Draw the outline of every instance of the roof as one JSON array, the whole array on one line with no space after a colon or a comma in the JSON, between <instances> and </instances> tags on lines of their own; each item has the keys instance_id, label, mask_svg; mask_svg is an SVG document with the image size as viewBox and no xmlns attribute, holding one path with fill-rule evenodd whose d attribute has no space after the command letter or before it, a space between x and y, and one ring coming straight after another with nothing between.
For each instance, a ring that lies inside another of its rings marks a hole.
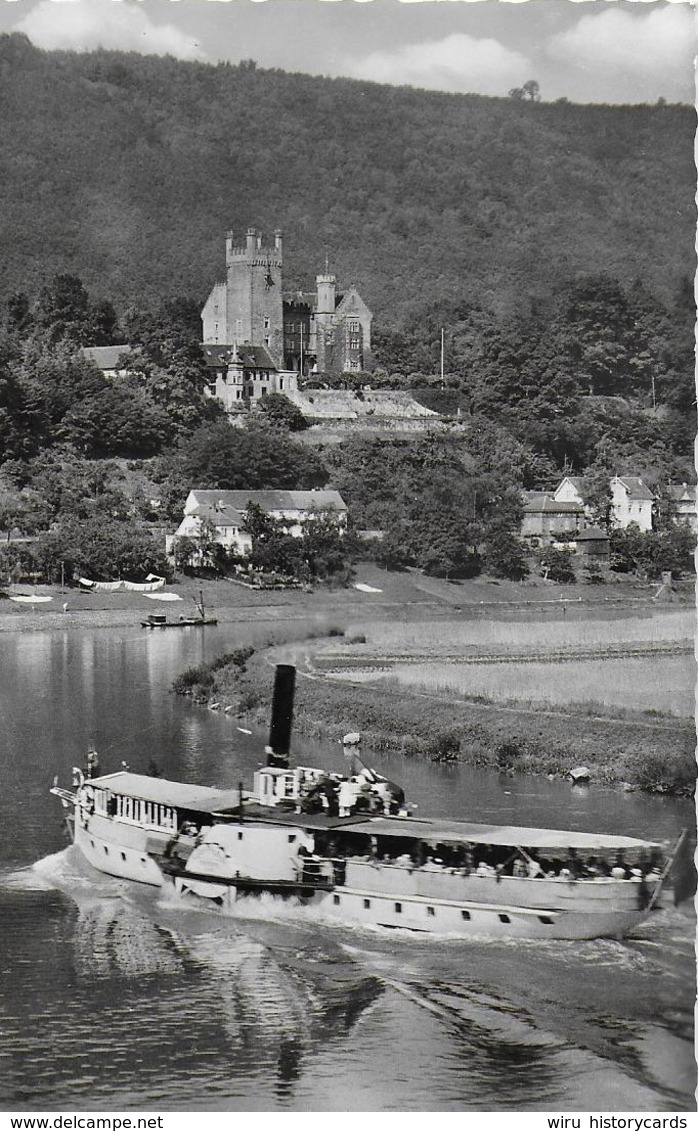
<instances>
[{"instance_id":1,"label":"roof","mask_svg":"<svg viewBox=\"0 0 698 1131\"><path fill-rule=\"evenodd\" d=\"M696 485L683 483L682 485L673 484L668 486L667 492L671 498L678 502L683 501L696 502Z\"/></svg>"},{"instance_id":2,"label":"roof","mask_svg":"<svg viewBox=\"0 0 698 1131\"><path fill-rule=\"evenodd\" d=\"M239 806L239 790L223 790L208 786L200 786L137 774L127 771L120 771L111 774L91 779L89 783L98 788L106 789L123 796L130 797L178 808L213 812Z\"/></svg>"},{"instance_id":3,"label":"roof","mask_svg":"<svg viewBox=\"0 0 698 1131\"><path fill-rule=\"evenodd\" d=\"M376 836L407 837L434 843L477 843L537 849L552 849L615 850L644 848L653 843L625 836L549 829L465 823L460 821L378 817L352 826L353 832Z\"/></svg>"},{"instance_id":4,"label":"roof","mask_svg":"<svg viewBox=\"0 0 698 1131\"><path fill-rule=\"evenodd\" d=\"M266 511L327 510L346 511L347 507L339 492L334 490L309 490L305 491L267 490L258 491L248 490L225 490L193 489L192 493L196 498L197 505L209 507L220 514L229 508L241 512L246 511L250 503L255 503ZM197 513L195 509L186 513Z\"/></svg>"},{"instance_id":5,"label":"roof","mask_svg":"<svg viewBox=\"0 0 698 1131\"><path fill-rule=\"evenodd\" d=\"M575 536L577 542L582 541L591 541L600 540L608 541L609 537L608 533L599 527L593 526L589 526Z\"/></svg>"},{"instance_id":6,"label":"roof","mask_svg":"<svg viewBox=\"0 0 698 1131\"><path fill-rule=\"evenodd\" d=\"M576 476L565 476L559 485L557 491L566 482L571 484L580 494L581 492L584 478Z\"/></svg>"},{"instance_id":7,"label":"roof","mask_svg":"<svg viewBox=\"0 0 698 1131\"><path fill-rule=\"evenodd\" d=\"M123 355L128 355L132 353L132 347L126 344L121 345L116 345L87 347L83 348L82 352L84 356L102 370L117 370L124 367L119 363Z\"/></svg>"},{"instance_id":8,"label":"roof","mask_svg":"<svg viewBox=\"0 0 698 1131\"><path fill-rule=\"evenodd\" d=\"M581 504L576 502L565 502L557 500L548 495L542 495L531 499L523 508L524 513L564 513L583 514L583 508Z\"/></svg>"},{"instance_id":9,"label":"roof","mask_svg":"<svg viewBox=\"0 0 698 1131\"><path fill-rule=\"evenodd\" d=\"M244 343L235 345L215 344L204 343L202 347L206 365L217 369L226 368L233 351L236 350L244 368L276 370L276 366L265 346Z\"/></svg>"},{"instance_id":10,"label":"roof","mask_svg":"<svg viewBox=\"0 0 698 1131\"><path fill-rule=\"evenodd\" d=\"M187 516L194 516L203 521L210 521L215 526L241 526L244 520L244 510L227 505L218 503L214 505L204 504L192 508L187 512Z\"/></svg>"},{"instance_id":11,"label":"roof","mask_svg":"<svg viewBox=\"0 0 698 1131\"><path fill-rule=\"evenodd\" d=\"M626 489L629 499L636 501L653 501L655 497L652 491L645 485L640 477L626 476L616 476L614 481L621 483Z\"/></svg>"}]
</instances>

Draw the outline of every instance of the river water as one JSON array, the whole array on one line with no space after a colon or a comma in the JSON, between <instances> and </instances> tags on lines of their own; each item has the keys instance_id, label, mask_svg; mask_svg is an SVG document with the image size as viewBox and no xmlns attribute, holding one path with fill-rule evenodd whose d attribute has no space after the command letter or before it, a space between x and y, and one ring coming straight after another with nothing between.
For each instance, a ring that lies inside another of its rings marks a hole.
<instances>
[{"instance_id":1,"label":"river water","mask_svg":"<svg viewBox=\"0 0 698 1131\"><path fill-rule=\"evenodd\" d=\"M66 785L91 742L100 750L103 770L146 770L154 761L167 777L223 786L251 779L265 736L241 734L235 721L167 693L173 677L184 668L266 634L263 626L221 624L217 628L148 634L137 628L5 634L0 642L0 715L3 755L0 818L5 834L0 845L0 1109L5 1110L74 1110L653 1111L694 1111L693 1005L694 999L693 915L686 905L660 910L629 939L567 943L458 941L329 926L309 911L294 911L269 901L229 921L159 905L157 892L95 874L64 841L59 802L48 793L55 774ZM481 772L376 756L373 765L402 784L422 813L670 838L693 820L692 804L674 799ZM340 746L319 747L297 741L297 760L340 768Z\"/></svg>"}]
</instances>

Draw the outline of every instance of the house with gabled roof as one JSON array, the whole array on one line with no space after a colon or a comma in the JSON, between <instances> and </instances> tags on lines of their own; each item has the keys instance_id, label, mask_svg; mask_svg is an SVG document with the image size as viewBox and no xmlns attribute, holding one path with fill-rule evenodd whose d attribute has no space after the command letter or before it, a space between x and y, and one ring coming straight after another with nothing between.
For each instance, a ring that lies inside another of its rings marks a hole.
<instances>
[{"instance_id":1,"label":"house with gabled roof","mask_svg":"<svg viewBox=\"0 0 698 1131\"><path fill-rule=\"evenodd\" d=\"M271 517L283 522L286 533L294 537L301 537L305 524L321 516L334 515L341 530L347 527L347 507L339 492L334 490L239 490L195 489L190 491L185 502L183 518L176 532L167 538L166 552L171 555L178 540L184 537L197 540L208 526L216 543L243 556L250 553L252 546L252 536L244 529L246 512L251 505L257 505Z\"/></svg>"},{"instance_id":2,"label":"house with gabled roof","mask_svg":"<svg viewBox=\"0 0 698 1131\"><path fill-rule=\"evenodd\" d=\"M614 475L609 482L609 488L611 499L611 522L616 528L623 529L635 523L644 532L652 530L652 512L655 496L639 476ZM583 477L565 476L554 492L554 499L559 502L574 502L583 506L588 517L588 512L583 495Z\"/></svg>"},{"instance_id":3,"label":"house with gabled roof","mask_svg":"<svg viewBox=\"0 0 698 1131\"><path fill-rule=\"evenodd\" d=\"M640 477L632 476L619 476L615 475L610 482L612 501L612 520L614 525L622 530L635 523L641 530L646 532L652 530L652 510L655 497L652 491L645 485Z\"/></svg>"},{"instance_id":4,"label":"house with gabled roof","mask_svg":"<svg viewBox=\"0 0 698 1131\"><path fill-rule=\"evenodd\" d=\"M558 500L546 493L533 492L529 497L523 508L523 516L521 534L531 545L546 545L556 541L558 537L569 538L574 536L584 527L584 508L580 502Z\"/></svg>"},{"instance_id":5,"label":"house with gabled roof","mask_svg":"<svg viewBox=\"0 0 698 1131\"><path fill-rule=\"evenodd\" d=\"M697 493L696 485L684 483L680 485L676 484L669 485L667 492L672 502L674 510L674 521L678 524L685 525L694 531L698 531L698 518Z\"/></svg>"}]
</instances>

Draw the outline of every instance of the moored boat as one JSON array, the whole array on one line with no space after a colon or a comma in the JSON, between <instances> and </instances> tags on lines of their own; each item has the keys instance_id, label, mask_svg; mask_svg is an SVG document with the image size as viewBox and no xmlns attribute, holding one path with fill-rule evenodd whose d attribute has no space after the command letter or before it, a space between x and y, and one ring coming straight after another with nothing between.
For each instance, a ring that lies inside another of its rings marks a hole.
<instances>
[{"instance_id":1,"label":"moored boat","mask_svg":"<svg viewBox=\"0 0 698 1131\"><path fill-rule=\"evenodd\" d=\"M295 669L282 665L277 671L267 763L255 773L253 790L202 787L124 771L98 776L94 761L86 776L76 771L73 791L53 786L69 812L74 842L98 871L162 888L188 906L233 913L237 901L265 894L317 908L323 915L347 923L467 936L546 938L587 938L623 935L649 915L656 906L678 844L667 857L658 843L624 836L412 817L398 786L359 763L350 774L329 773L313 767L288 765Z\"/></svg>"}]
</instances>

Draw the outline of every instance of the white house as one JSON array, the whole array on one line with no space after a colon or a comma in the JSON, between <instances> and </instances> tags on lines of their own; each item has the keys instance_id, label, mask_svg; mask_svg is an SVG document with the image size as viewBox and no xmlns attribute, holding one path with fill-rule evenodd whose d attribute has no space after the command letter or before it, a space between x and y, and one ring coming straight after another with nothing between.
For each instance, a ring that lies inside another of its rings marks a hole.
<instances>
[{"instance_id":1,"label":"white house","mask_svg":"<svg viewBox=\"0 0 698 1131\"><path fill-rule=\"evenodd\" d=\"M272 517L285 522L287 533L294 537L301 537L304 524L322 515L332 514L337 516L341 529L347 525L347 507L338 491L330 490L289 491L283 490L252 491L248 490L205 490L193 489L185 501L183 519L175 533L166 538L166 552L172 556L177 541L184 537L195 539L199 537L206 523L210 524L215 542L242 555L249 554L252 547L252 540L248 532L243 529L245 513L251 504L255 504Z\"/></svg>"},{"instance_id":2,"label":"white house","mask_svg":"<svg viewBox=\"0 0 698 1131\"><path fill-rule=\"evenodd\" d=\"M97 366L105 377L110 378L128 376L131 371L128 367L128 360L133 351L131 345L111 345L107 346L84 347L81 352L83 356Z\"/></svg>"},{"instance_id":3,"label":"white house","mask_svg":"<svg viewBox=\"0 0 698 1131\"><path fill-rule=\"evenodd\" d=\"M655 499L654 495L639 477L625 476L614 476L610 483L612 499L612 513L614 525L619 528L624 529L635 523L642 531L649 532L652 528L652 508Z\"/></svg>"},{"instance_id":4,"label":"white house","mask_svg":"<svg viewBox=\"0 0 698 1131\"><path fill-rule=\"evenodd\" d=\"M652 527L652 510L655 498L651 490L645 485L640 477L615 475L609 482L611 498L611 514L613 525L617 528L624 529L634 523L643 531L650 531ZM566 476L555 490L554 499L562 503L577 503L585 506L583 495L583 478Z\"/></svg>"}]
</instances>

